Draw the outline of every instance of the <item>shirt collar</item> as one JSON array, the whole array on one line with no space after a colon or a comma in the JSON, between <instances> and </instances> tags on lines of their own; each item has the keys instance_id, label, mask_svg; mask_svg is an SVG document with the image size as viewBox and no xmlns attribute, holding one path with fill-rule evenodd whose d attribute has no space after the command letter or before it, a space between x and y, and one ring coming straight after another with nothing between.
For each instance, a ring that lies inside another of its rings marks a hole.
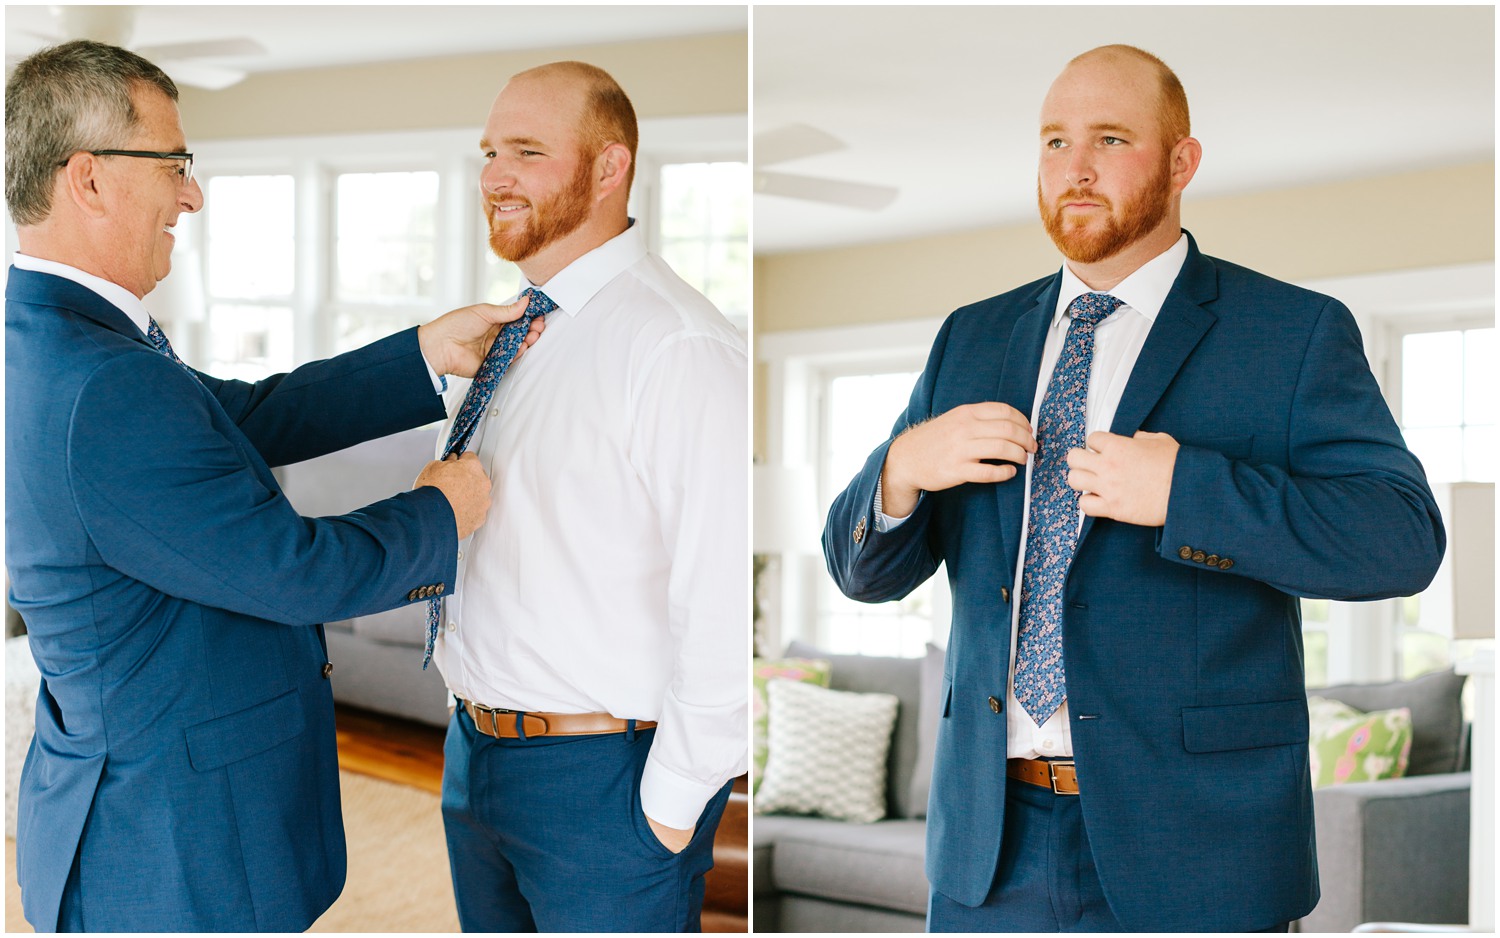
<instances>
[{"instance_id":1,"label":"shirt collar","mask_svg":"<svg viewBox=\"0 0 1500 938\"><path fill-rule=\"evenodd\" d=\"M575 317L599 291L621 273L645 257L647 252L643 227L631 218L625 231L576 259L555 275L544 286L536 287L555 303L559 310ZM521 292L534 286L523 276L521 284Z\"/></svg>"},{"instance_id":2,"label":"shirt collar","mask_svg":"<svg viewBox=\"0 0 1500 938\"><path fill-rule=\"evenodd\" d=\"M1183 233L1174 245L1140 267L1107 292L1146 317L1148 321L1154 322L1188 255L1188 237ZM1062 319L1073 300L1083 294L1093 292L1065 263L1062 268L1058 301L1052 322L1055 327Z\"/></svg>"},{"instance_id":3,"label":"shirt collar","mask_svg":"<svg viewBox=\"0 0 1500 938\"><path fill-rule=\"evenodd\" d=\"M13 263L16 268L60 277L74 282L96 294L122 311L140 330L144 336L148 331L150 314L141 299L122 286L61 262L30 256L17 251L13 257Z\"/></svg>"}]
</instances>

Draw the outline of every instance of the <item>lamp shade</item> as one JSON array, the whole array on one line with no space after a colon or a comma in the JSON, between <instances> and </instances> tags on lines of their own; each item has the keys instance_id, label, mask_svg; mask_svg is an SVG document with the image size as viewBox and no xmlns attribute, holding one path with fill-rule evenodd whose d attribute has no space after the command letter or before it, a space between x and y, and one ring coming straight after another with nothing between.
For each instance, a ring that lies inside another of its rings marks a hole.
<instances>
[{"instance_id":1,"label":"lamp shade","mask_svg":"<svg viewBox=\"0 0 1500 938\"><path fill-rule=\"evenodd\" d=\"M815 473L811 467L758 464L753 467L753 551L758 554L804 552L818 551L822 520L816 506Z\"/></svg>"}]
</instances>

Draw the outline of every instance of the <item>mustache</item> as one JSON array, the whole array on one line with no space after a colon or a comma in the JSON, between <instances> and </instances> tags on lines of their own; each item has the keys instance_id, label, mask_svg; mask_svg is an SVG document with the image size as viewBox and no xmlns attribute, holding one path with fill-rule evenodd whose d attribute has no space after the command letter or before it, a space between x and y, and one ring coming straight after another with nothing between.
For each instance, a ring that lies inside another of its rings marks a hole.
<instances>
[{"instance_id":1,"label":"mustache","mask_svg":"<svg viewBox=\"0 0 1500 938\"><path fill-rule=\"evenodd\" d=\"M1081 201L1096 203L1106 208L1112 208L1111 202L1105 197L1087 189L1074 189L1068 190L1068 191L1055 199L1054 208L1060 208L1068 202Z\"/></svg>"}]
</instances>

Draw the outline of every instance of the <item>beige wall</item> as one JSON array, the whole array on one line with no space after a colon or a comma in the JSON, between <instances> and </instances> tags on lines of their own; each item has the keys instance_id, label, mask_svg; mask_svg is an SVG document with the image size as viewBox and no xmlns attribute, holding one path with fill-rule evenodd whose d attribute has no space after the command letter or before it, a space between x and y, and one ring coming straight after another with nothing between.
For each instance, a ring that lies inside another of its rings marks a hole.
<instances>
[{"instance_id":1,"label":"beige wall","mask_svg":"<svg viewBox=\"0 0 1500 938\"><path fill-rule=\"evenodd\" d=\"M1495 164L1490 162L1268 192L1184 201L1184 222L1205 252L1282 279L1296 281L1494 260ZM756 257L754 330L757 337L773 332L938 317L966 303L1005 291L1055 271L1062 261L1037 222L887 244ZM756 366L755 452L765 453L765 368Z\"/></svg>"},{"instance_id":2,"label":"beige wall","mask_svg":"<svg viewBox=\"0 0 1500 938\"><path fill-rule=\"evenodd\" d=\"M538 64L571 59L590 62L610 72L628 92L641 118L740 113L748 111L748 36L740 33L425 59L366 66L310 69L255 75L232 87L218 91L182 88L180 105L189 140L226 139L480 127L499 88L510 75Z\"/></svg>"}]
</instances>

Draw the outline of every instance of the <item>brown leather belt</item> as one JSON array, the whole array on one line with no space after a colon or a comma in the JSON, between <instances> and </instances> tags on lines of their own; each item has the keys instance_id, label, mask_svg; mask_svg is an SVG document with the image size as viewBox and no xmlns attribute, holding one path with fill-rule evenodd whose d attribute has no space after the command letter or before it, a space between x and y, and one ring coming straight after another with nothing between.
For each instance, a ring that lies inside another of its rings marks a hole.
<instances>
[{"instance_id":1,"label":"brown leather belt","mask_svg":"<svg viewBox=\"0 0 1500 938\"><path fill-rule=\"evenodd\" d=\"M629 721L617 718L607 713L590 713L572 714L519 711L487 708L468 701L460 701L481 734L497 738L514 739L523 738L523 732L518 729L518 721L524 732L524 737L601 735L628 732ZM636 720L634 724L636 731L655 727L657 722Z\"/></svg>"},{"instance_id":2,"label":"brown leather belt","mask_svg":"<svg viewBox=\"0 0 1500 938\"><path fill-rule=\"evenodd\" d=\"M1012 758L1007 761L1007 773L1008 777L1049 790L1058 795L1079 795L1079 790L1075 766L1072 760L1049 761L1045 760Z\"/></svg>"}]
</instances>

